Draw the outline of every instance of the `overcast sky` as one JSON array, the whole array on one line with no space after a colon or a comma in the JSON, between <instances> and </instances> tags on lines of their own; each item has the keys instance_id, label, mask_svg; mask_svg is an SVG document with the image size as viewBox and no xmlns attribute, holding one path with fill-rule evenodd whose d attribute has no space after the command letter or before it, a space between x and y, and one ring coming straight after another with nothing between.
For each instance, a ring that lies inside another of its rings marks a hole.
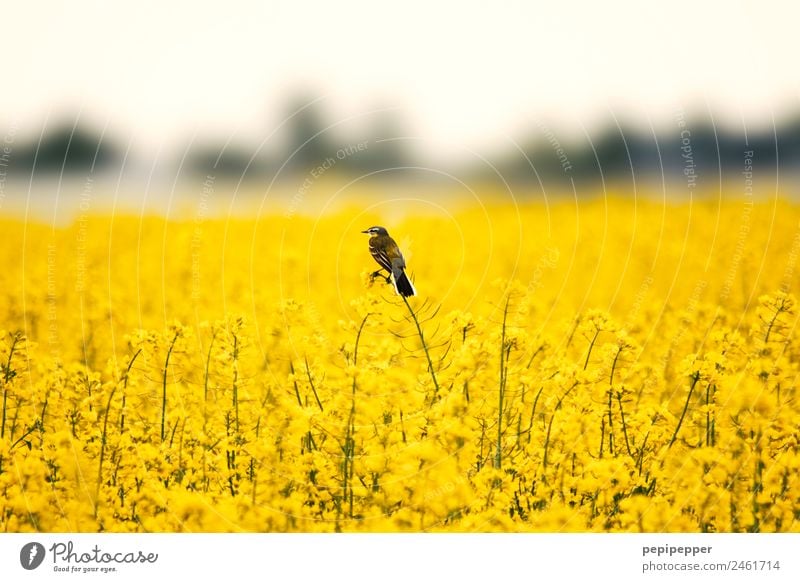
<instances>
[{"instance_id":1,"label":"overcast sky","mask_svg":"<svg viewBox=\"0 0 800 582\"><path fill-rule=\"evenodd\" d=\"M711 109L724 118L766 122L800 105L800 70L797 66L799 7L791 2L602 1L494 2L433 1L384 2L345 0L326 2L185 1L173 2L141 0L112 2L77 0L66 2L14 2L3 5L1 127L17 126L21 132L40 132L44 121L79 113L146 148L170 147L194 135L259 139L280 123L288 94L303 87L321 96L334 121L379 107L396 107L426 151L442 153L496 146L539 122L576 129L612 115L664 123L678 107Z\"/></svg>"}]
</instances>

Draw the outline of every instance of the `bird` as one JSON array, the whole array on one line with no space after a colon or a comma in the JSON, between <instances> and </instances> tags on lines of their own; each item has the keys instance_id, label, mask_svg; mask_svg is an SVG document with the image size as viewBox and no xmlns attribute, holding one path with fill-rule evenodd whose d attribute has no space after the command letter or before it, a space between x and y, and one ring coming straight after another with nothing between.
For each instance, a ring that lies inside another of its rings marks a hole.
<instances>
[{"instance_id":1,"label":"bird","mask_svg":"<svg viewBox=\"0 0 800 582\"><path fill-rule=\"evenodd\" d=\"M397 244L389 235L385 227L379 226L373 226L361 232L370 235L369 248L371 255L382 268L371 275L372 279L378 276L384 277L387 283L392 282L397 293L403 297L416 296L416 290L405 272L406 264L403 256ZM385 270L390 274L382 275L381 270Z\"/></svg>"}]
</instances>

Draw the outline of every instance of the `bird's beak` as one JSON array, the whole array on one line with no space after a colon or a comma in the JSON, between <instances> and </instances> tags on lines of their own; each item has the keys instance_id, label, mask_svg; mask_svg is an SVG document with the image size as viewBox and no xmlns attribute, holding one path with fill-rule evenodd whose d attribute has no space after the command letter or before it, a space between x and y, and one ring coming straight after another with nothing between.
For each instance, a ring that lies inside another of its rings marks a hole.
<instances>
[{"instance_id":1,"label":"bird's beak","mask_svg":"<svg viewBox=\"0 0 800 582\"><path fill-rule=\"evenodd\" d=\"M363 233L368 234L371 232L369 230L360 231Z\"/></svg>"}]
</instances>

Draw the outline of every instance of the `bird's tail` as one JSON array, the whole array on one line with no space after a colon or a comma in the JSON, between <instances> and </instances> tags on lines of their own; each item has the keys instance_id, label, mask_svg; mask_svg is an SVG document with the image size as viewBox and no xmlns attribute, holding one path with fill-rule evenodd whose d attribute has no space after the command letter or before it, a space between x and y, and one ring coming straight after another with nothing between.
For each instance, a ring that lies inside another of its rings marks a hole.
<instances>
[{"instance_id":1,"label":"bird's tail","mask_svg":"<svg viewBox=\"0 0 800 582\"><path fill-rule=\"evenodd\" d=\"M416 295L416 291L411 281L403 270L399 270L399 274L392 273L392 279L396 292L400 295L405 297L414 296Z\"/></svg>"}]
</instances>

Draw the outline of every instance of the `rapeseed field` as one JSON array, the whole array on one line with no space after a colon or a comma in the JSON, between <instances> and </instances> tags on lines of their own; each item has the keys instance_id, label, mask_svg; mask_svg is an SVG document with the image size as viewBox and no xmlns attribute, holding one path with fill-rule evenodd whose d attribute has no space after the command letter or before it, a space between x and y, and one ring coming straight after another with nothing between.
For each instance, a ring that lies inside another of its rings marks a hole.
<instances>
[{"instance_id":1,"label":"rapeseed field","mask_svg":"<svg viewBox=\"0 0 800 582\"><path fill-rule=\"evenodd\" d=\"M335 532L435 531L750 532L800 531L800 484L797 304L798 209L784 200L701 200L674 202L608 196L582 200L498 201L442 206L414 215L396 215L380 204L345 205L317 215L270 211L251 218L209 216L189 210L182 218L89 213L63 226L5 217L0 255L0 384L2 391L0 441L0 530L7 532ZM403 250L419 296L405 300L370 272L375 270L362 229L385 225Z\"/></svg>"}]
</instances>

